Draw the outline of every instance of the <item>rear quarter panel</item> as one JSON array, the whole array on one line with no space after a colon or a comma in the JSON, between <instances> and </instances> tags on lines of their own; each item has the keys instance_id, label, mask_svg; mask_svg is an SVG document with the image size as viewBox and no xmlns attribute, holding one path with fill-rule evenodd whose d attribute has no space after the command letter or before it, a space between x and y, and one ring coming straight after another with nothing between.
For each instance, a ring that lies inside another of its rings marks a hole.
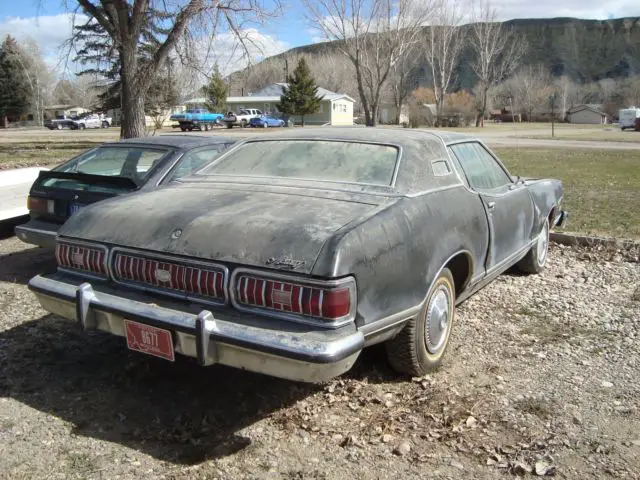
<instances>
[{"instance_id":1,"label":"rear quarter panel","mask_svg":"<svg viewBox=\"0 0 640 480\"><path fill-rule=\"evenodd\" d=\"M369 217L350 224L325 244L312 271L315 276L336 277L352 274L356 277L358 297L358 325L368 324L419 305L424 299L435 276L452 254L462 251L468 251L475 266L472 276L483 272L488 244L488 227L485 212L477 196L461 186L416 197L402 197L398 201L373 212Z\"/></svg>"},{"instance_id":2,"label":"rear quarter panel","mask_svg":"<svg viewBox=\"0 0 640 480\"><path fill-rule=\"evenodd\" d=\"M536 179L526 181L527 186L532 197L535 212L534 219L534 224L532 234L534 236L539 232L545 219L548 218L554 208L557 210L562 207L562 203L564 198L564 189L561 181L554 179Z\"/></svg>"}]
</instances>

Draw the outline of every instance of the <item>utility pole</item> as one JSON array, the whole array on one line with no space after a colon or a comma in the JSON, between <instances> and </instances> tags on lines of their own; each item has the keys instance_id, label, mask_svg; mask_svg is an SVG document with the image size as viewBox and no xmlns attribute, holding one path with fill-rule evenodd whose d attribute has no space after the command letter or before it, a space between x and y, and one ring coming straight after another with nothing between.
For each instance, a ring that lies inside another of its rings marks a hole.
<instances>
[{"instance_id":1,"label":"utility pole","mask_svg":"<svg viewBox=\"0 0 640 480\"><path fill-rule=\"evenodd\" d=\"M552 131L552 137L556 136L555 135L555 109L556 95L556 91L549 96L549 100L551 108Z\"/></svg>"},{"instance_id":2,"label":"utility pole","mask_svg":"<svg viewBox=\"0 0 640 480\"><path fill-rule=\"evenodd\" d=\"M284 73L285 77L284 78L284 82L287 83L289 78L289 75L288 60L286 57L284 60L285 67L284 65Z\"/></svg>"}]
</instances>

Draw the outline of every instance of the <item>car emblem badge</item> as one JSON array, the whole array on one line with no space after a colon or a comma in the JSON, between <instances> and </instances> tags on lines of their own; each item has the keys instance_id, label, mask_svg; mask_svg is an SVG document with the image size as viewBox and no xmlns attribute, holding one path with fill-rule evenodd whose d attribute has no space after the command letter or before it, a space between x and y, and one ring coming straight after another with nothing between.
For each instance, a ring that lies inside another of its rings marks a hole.
<instances>
[{"instance_id":1,"label":"car emblem badge","mask_svg":"<svg viewBox=\"0 0 640 480\"><path fill-rule=\"evenodd\" d=\"M158 281L165 283L165 282L169 282L171 279L171 271L159 268L155 270L155 275Z\"/></svg>"},{"instance_id":2,"label":"car emblem badge","mask_svg":"<svg viewBox=\"0 0 640 480\"><path fill-rule=\"evenodd\" d=\"M182 234L182 230L180 229L176 229L172 232L171 237L173 239L178 239Z\"/></svg>"}]
</instances>

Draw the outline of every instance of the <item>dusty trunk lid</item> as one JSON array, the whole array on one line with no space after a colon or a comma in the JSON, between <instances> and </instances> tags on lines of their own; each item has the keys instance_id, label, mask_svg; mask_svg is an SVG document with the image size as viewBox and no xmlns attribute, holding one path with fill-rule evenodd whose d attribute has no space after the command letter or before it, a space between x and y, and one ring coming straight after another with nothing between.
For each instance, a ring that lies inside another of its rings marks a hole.
<instances>
[{"instance_id":1,"label":"dusty trunk lid","mask_svg":"<svg viewBox=\"0 0 640 480\"><path fill-rule=\"evenodd\" d=\"M120 246L239 264L272 268L290 269L295 264L295 271L309 273L324 243L341 227L378 206L377 197L357 198L330 198L284 192L223 189L206 184L197 186L189 185L175 186L102 202L72 217L60 230L61 235Z\"/></svg>"}]
</instances>

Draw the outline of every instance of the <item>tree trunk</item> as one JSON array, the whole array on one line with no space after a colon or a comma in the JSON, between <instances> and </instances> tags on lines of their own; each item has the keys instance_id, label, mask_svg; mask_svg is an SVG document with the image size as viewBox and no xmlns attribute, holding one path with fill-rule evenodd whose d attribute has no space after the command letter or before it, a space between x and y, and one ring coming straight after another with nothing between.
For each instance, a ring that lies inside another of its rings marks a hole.
<instances>
[{"instance_id":1,"label":"tree trunk","mask_svg":"<svg viewBox=\"0 0 640 480\"><path fill-rule=\"evenodd\" d=\"M304 116L303 114L301 117L301 124L303 128L305 125Z\"/></svg>"},{"instance_id":2,"label":"tree trunk","mask_svg":"<svg viewBox=\"0 0 640 480\"><path fill-rule=\"evenodd\" d=\"M121 125L121 130L120 135L121 139L136 138L145 136L146 127L144 105L144 94L131 88L131 86L122 78Z\"/></svg>"},{"instance_id":3,"label":"tree trunk","mask_svg":"<svg viewBox=\"0 0 640 480\"><path fill-rule=\"evenodd\" d=\"M3 128L7 129L8 127L8 118L5 114L2 118L3 118Z\"/></svg>"},{"instance_id":4,"label":"tree trunk","mask_svg":"<svg viewBox=\"0 0 640 480\"><path fill-rule=\"evenodd\" d=\"M476 120L476 127L484 127L484 119L486 111L487 105L487 100L488 90L483 87L481 93L481 109L478 113ZM511 111L512 115L515 113Z\"/></svg>"}]
</instances>

